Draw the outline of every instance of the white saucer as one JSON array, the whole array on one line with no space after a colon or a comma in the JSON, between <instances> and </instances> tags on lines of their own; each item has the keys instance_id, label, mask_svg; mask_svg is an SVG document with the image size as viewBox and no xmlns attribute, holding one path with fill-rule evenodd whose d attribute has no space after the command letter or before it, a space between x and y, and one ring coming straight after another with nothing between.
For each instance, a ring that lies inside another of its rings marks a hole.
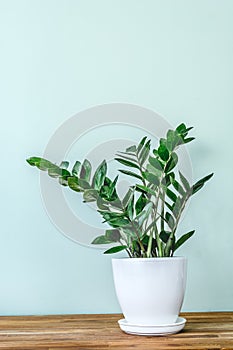
<instances>
[{"instance_id":1,"label":"white saucer","mask_svg":"<svg viewBox=\"0 0 233 350\"><path fill-rule=\"evenodd\" d=\"M180 331L184 328L186 322L186 318L178 317L176 322L172 324L154 325L138 325L127 322L127 320L126 319L122 319L118 321L120 328L125 332L129 334L141 335L154 336L163 336L176 333Z\"/></svg>"}]
</instances>

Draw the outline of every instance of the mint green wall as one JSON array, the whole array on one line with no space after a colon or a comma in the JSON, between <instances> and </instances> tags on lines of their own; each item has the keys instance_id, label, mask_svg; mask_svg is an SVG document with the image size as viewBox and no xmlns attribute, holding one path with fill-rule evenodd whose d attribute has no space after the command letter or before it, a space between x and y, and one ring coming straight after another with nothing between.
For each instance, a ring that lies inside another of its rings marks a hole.
<instances>
[{"instance_id":1,"label":"mint green wall","mask_svg":"<svg viewBox=\"0 0 233 350\"><path fill-rule=\"evenodd\" d=\"M182 228L196 228L196 235L179 252L189 257L188 286L183 310L233 310L233 288L232 187L233 69L232 65L233 59L233 1L221 0L98 0L0 0L0 33L1 159L1 228L0 263L1 269L0 314L98 313L118 312L119 308L114 292L111 274L111 257L103 256L100 251L78 245L62 236L51 223L44 209L40 196L39 175L25 164L25 158L32 155L41 155L50 137L60 124L79 111L94 105L113 102L127 102L147 107L160 113L174 126L181 121L194 126L198 141L189 147L196 179L211 171L215 171L215 178L195 197L188 210Z\"/></svg>"}]
</instances>

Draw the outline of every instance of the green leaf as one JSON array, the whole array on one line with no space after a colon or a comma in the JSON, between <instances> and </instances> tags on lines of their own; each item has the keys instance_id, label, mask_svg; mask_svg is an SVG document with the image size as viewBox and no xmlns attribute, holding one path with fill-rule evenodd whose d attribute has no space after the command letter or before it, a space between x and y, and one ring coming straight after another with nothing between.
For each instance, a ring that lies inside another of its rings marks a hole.
<instances>
[{"instance_id":1,"label":"green leaf","mask_svg":"<svg viewBox=\"0 0 233 350\"><path fill-rule=\"evenodd\" d=\"M165 230L161 231L160 235L159 236L161 240L165 243L167 243L168 240L170 236L171 232L169 231L163 231Z\"/></svg>"},{"instance_id":2,"label":"green leaf","mask_svg":"<svg viewBox=\"0 0 233 350\"><path fill-rule=\"evenodd\" d=\"M107 171L107 164L105 160L99 165L99 166L95 172L95 173L93 177L92 183L92 187L97 190L101 190L100 189L104 183L104 181Z\"/></svg>"},{"instance_id":3,"label":"green leaf","mask_svg":"<svg viewBox=\"0 0 233 350\"><path fill-rule=\"evenodd\" d=\"M56 178L62 175L62 171L59 167L54 165L54 167L49 168L48 171L48 175L53 178Z\"/></svg>"},{"instance_id":4,"label":"green leaf","mask_svg":"<svg viewBox=\"0 0 233 350\"><path fill-rule=\"evenodd\" d=\"M180 195L183 196L185 195L185 192L182 186L174 179L172 179L171 182L173 186Z\"/></svg>"},{"instance_id":5,"label":"green leaf","mask_svg":"<svg viewBox=\"0 0 233 350\"><path fill-rule=\"evenodd\" d=\"M175 241L175 237L173 233L173 231L170 235L165 247L164 252L164 256L167 257L171 256L173 254L174 250Z\"/></svg>"},{"instance_id":6,"label":"green leaf","mask_svg":"<svg viewBox=\"0 0 233 350\"><path fill-rule=\"evenodd\" d=\"M119 230L113 229L109 230L106 230L105 235L106 239L107 239L112 242L119 242L119 241L121 237Z\"/></svg>"},{"instance_id":7,"label":"green leaf","mask_svg":"<svg viewBox=\"0 0 233 350\"><path fill-rule=\"evenodd\" d=\"M138 169L140 169L139 166L132 162L124 159L119 158L115 158L115 160L124 165L130 167Z\"/></svg>"},{"instance_id":8,"label":"green leaf","mask_svg":"<svg viewBox=\"0 0 233 350\"><path fill-rule=\"evenodd\" d=\"M165 173L167 173L171 171L176 166L178 162L178 158L177 154L173 152L170 157L170 158L165 167Z\"/></svg>"},{"instance_id":9,"label":"green leaf","mask_svg":"<svg viewBox=\"0 0 233 350\"><path fill-rule=\"evenodd\" d=\"M99 195L97 190L91 189L87 189L86 191L85 189L83 196L84 202L91 202L96 201Z\"/></svg>"},{"instance_id":10,"label":"green leaf","mask_svg":"<svg viewBox=\"0 0 233 350\"><path fill-rule=\"evenodd\" d=\"M67 169L69 166L69 162L67 161L62 161L59 167L65 169Z\"/></svg>"},{"instance_id":11,"label":"green leaf","mask_svg":"<svg viewBox=\"0 0 233 350\"><path fill-rule=\"evenodd\" d=\"M175 244L174 251L175 251L184 243L194 234L195 230L194 230L192 231L191 231L185 234L181 237L179 238Z\"/></svg>"},{"instance_id":12,"label":"green leaf","mask_svg":"<svg viewBox=\"0 0 233 350\"><path fill-rule=\"evenodd\" d=\"M169 152L167 148L164 144L160 144L159 148L158 149L158 153L160 157L163 161L167 161L169 158Z\"/></svg>"},{"instance_id":13,"label":"green leaf","mask_svg":"<svg viewBox=\"0 0 233 350\"><path fill-rule=\"evenodd\" d=\"M174 219L170 213L166 212L165 217L167 223L171 230L173 230L174 226L175 228L175 223Z\"/></svg>"},{"instance_id":14,"label":"green leaf","mask_svg":"<svg viewBox=\"0 0 233 350\"><path fill-rule=\"evenodd\" d=\"M151 212L153 207L153 203L152 202L148 202L146 206L144 208L136 217L134 221L136 221L138 223L139 227L141 227L146 219L148 218Z\"/></svg>"},{"instance_id":15,"label":"green leaf","mask_svg":"<svg viewBox=\"0 0 233 350\"><path fill-rule=\"evenodd\" d=\"M119 175L117 175L113 181L109 186L109 200L112 201L116 200L117 198L116 190L116 186L118 179Z\"/></svg>"},{"instance_id":16,"label":"green leaf","mask_svg":"<svg viewBox=\"0 0 233 350\"><path fill-rule=\"evenodd\" d=\"M176 129L180 135L181 134L182 134L186 132L186 128L187 129L185 124L183 123L181 124L179 126L178 125Z\"/></svg>"},{"instance_id":17,"label":"green leaf","mask_svg":"<svg viewBox=\"0 0 233 350\"><path fill-rule=\"evenodd\" d=\"M176 194L173 192L168 188L167 187L166 193L169 198L174 202L176 202L177 198Z\"/></svg>"},{"instance_id":18,"label":"green leaf","mask_svg":"<svg viewBox=\"0 0 233 350\"><path fill-rule=\"evenodd\" d=\"M205 182L207 182L213 175L213 173L210 174L201 179L192 186L192 194L194 194L198 191L204 186Z\"/></svg>"},{"instance_id":19,"label":"green leaf","mask_svg":"<svg viewBox=\"0 0 233 350\"><path fill-rule=\"evenodd\" d=\"M90 181L91 174L91 170L92 168L91 163L86 159L85 159L82 165L80 173L80 178L83 179L88 182Z\"/></svg>"},{"instance_id":20,"label":"green leaf","mask_svg":"<svg viewBox=\"0 0 233 350\"><path fill-rule=\"evenodd\" d=\"M56 166L56 165L45 159L40 157L31 157L26 160L31 166L35 166L41 170L44 171L48 170L48 169L53 167Z\"/></svg>"},{"instance_id":21,"label":"green leaf","mask_svg":"<svg viewBox=\"0 0 233 350\"><path fill-rule=\"evenodd\" d=\"M105 251L104 254L111 254L119 252L124 250L127 249L127 246L115 246L117 247L113 247Z\"/></svg>"},{"instance_id":22,"label":"green leaf","mask_svg":"<svg viewBox=\"0 0 233 350\"><path fill-rule=\"evenodd\" d=\"M143 193L147 193L155 196L157 195L155 191L152 190L148 187L142 185L138 185L138 183L135 188L136 190Z\"/></svg>"},{"instance_id":23,"label":"green leaf","mask_svg":"<svg viewBox=\"0 0 233 350\"><path fill-rule=\"evenodd\" d=\"M196 139L194 138L196 137L192 137L184 139L184 143L188 143Z\"/></svg>"},{"instance_id":24,"label":"green leaf","mask_svg":"<svg viewBox=\"0 0 233 350\"><path fill-rule=\"evenodd\" d=\"M85 180L80 178L79 180L78 178L78 182L81 188L85 189L83 190L90 189L91 188L90 184Z\"/></svg>"},{"instance_id":25,"label":"green leaf","mask_svg":"<svg viewBox=\"0 0 233 350\"><path fill-rule=\"evenodd\" d=\"M180 212L181 207L183 203L183 200L179 197L177 197L177 199L173 206L173 210L172 211L174 216L177 218Z\"/></svg>"},{"instance_id":26,"label":"green leaf","mask_svg":"<svg viewBox=\"0 0 233 350\"><path fill-rule=\"evenodd\" d=\"M121 154L117 154L117 156L129 161L134 162L132 163L137 163L137 159L132 157L131 155L131 157L127 155Z\"/></svg>"},{"instance_id":27,"label":"green leaf","mask_svg":"<svg viewBox=\"0 0 233 350\"><path fill-rule=\"evenodd\" d=\"M129 189L124 197L122 201L123 207L126 208L130 200L134 193L134 189L130 188Z\"/></svg>"},{"instance_id":28,"label":"green leaf","mask_svg":"<svg viewBox=\"0 0 233 350\"><path fill-rule=\"evenodd\" d=\"M141 167L144 164L148 157L150 150L150 146L151 140L148 140L147 142L142 149L139 155L138 155Z\"/></svg>"},{"instance_id":29,"label":"green leaf","mask_svg":"<svg viewBox=\"0 0 233 350\"><path fill-rule=\"evenodd\" d=\"M63 186L68 186L68 182L67 177L59 177L58 181L59 179L59 184Z\"/></svg>"},{"instance_id":30,"label":"green leaf","mask_svg":"<svg viewBox=\"0 0 233 350\"><path fill-rule=\"evenodd\" d=\"M166 206L168 207L171 212L173 212L173 205L172 205L169 203L165 201Z\"/></svg>"},{"instance_id":31,"label":"green leaf","mask_svg":"<svg viewBox=\"0 0 233 350\"><path fill-rule=\"evenodd\" d=\"M112 243L112 241L108 239L107 238L106 236L102 235L97 237L90 243L93 244L108 244Z\"/></svg>"},{"instance_id":32,"label":"green leaf","mask_svg":"<svg viewBox=\"0 0 233 350\"><path fill-rule=\"evenodd\" d=\"M133 172L121 169L119 169L119 173L120 172L124 174L129 176L134 177L141 180L142 182L143 178L141 176Z\"/></svg>"},{"instance_id":33,"label":"green leaf","mask_svg":"<svg viewBox=\"0 0 233 350\"><path fill-rule=\"evenodd\" d=\"M167 133L166 137L167 137L166 145L169 151L172 152L174 150L178 143L180 139L180 137L177 131L175 130L168 130Z\"/></svg>"},{"instance_id":34,"label":"green leaf","mask_svg":"<svg viewBox=\"0 0 233 350\"><path fill-rule=\"evenodd\" d=\"M164 178L162 180L162 184L166 187L170 186L172 179L173 177L174 179L175 175L172 171L171 173L166 174Z\"/></svg>"},{"instance_id":35,"label":"green leaf","mask_svg":"<svg viewBox=\"0 0 233 350\"><path fill-rule=\"evenodd\" d=\"M78 176L81 165L81 162L77 161L76 161L72 169L72 175L74 176Z\"/></svg>"},{"instance_id":36,"label":"green leaf","mask_svg":"<svg viewBox=\"0 0 233 350\"><path fill-rule=\"evenodd\" d=\"M104 199L99 196L97 197L97 201L96 203L99 209L104 210L109 210L109 206L110 204L109 202L104 200Z\"/></svg>"},{"instance_id":37,"label":"green leaf","mask_svg":"<svg viewBox=\"0 0 233 350\"><path fill-rule=\"evenodd\" d=\"M128 225L129 223L128 219L123 218L119 217L120 218L114 218L107 221L109 225L113 227L114 228L118 228Z\"/></svg>"},{"instance_id":38,"label":"green leaf","mask_svg":"<svg viewBox=\"0 0 233 350\"><path fill-rule=\"evenodd\" d=\"M160 182L159 178L153 174L148 172L143 172L143 176L147 181L156 186L158 186Z\"/></svg>"},{"instance_id":39,"label":"green leaf","mask_svg":"<svg viewBox=\"0 0 233 350\"><path fill-rule=\"evenodd\" d=\"M163 163L156 158L150 156L149 158L149 162L154 168L160 170L161 172L164 168L164 167Z\"/></svg>"},{"instance_id":40,"label":"green leaf","mask_svg":"<svg viewBox=\"0 0 233 350\"><path fill-rule=\"evenodd\" d=\"M131 152L135 153L137 149L136 146L137 145L133 145L129 147L126 149L127 154L128 152L132 153Z\"/></svg>"},{"instance_id":41,"label":"green leaf","mask_svg":"<svg viewBox=\"0 0 233 350\"><path fill-rule=\"evenodd\" d=\"M147 136L146 136L142 138L138 146L137 150L137 154L139 154L144 145L147 138Z\"/></svg>"},{"instance_id":42,"label":"green leaf","mask_svg":"<svg viewBox=\"0 0 233 350\"><path fill-rule=\"evenodd\" d=\"M136 215L138 215L144 208L147 203L147 199L144 193L142 193L139 197L135 205Z\"/></svg>"},{"instance_id":43,"label":"green leaf","mask_svg":"<svg viewBox=\"0 0 233 350\"><path fill-rule=\"evenodd\" d=\"M79 184L78 178L76 177L69 177L68 180L68 186L73 190L77 192L81 192L82 190L81 186Z\"/></svg>"},{"instance_id":44,"label":"green leaf","mask_svg":"<svg viewBox=\"0 0 233 350\"><path fill-rule=\"evenodd\" d=\"M134 215L134 195L133 193L132 197L131 197L126 209L129 219L132 220Z\"/></svg>"},{"instance_id":45,"label":"green leaf","mask_svg":"<svg viewBox=\"0 0 233 350\"><path fill-rule=\"evenodd\" d=\"M191 187L188 181L180 171L179 170L179 175L182 183L187 192L190 193L191 189Z\"/></svg>"}]
</instances>

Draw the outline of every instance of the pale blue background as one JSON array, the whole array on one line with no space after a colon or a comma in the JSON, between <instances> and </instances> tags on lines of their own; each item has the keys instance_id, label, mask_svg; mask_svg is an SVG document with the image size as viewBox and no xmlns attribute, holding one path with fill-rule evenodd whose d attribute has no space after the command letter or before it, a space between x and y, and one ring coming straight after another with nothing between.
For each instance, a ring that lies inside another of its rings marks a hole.
<instances>
[{"instance_id":1,"label":"pale blue background","mask_svg":"<svg viewBox=\"0 0 233 350\"><path fill-rule=\"evenodd\" d=\"M0 264L1 275L0 298L0 314L100 313L120 311L114 292L111 270L111 257L103 256L100 251L78 245L61 235L51 223L43 207L40 195L39 173L26 165L25 158L32 155L41 155L49 139L58 126L80 110L99 104L113 102L129 102L150 108L162 114L174 126L183 121L194 126L198 141L189 147L194 170L194 177L198 178L213 170L216 176L192 202L182 225L184 229L196 228L195 237L179 252L189 257L189 264L187 292L183 310L233 310L232 166L233 68L233 0L117 0L88 0L0 0L0 29L1 151L1 225Z\"/></svg>"}]
</instances>

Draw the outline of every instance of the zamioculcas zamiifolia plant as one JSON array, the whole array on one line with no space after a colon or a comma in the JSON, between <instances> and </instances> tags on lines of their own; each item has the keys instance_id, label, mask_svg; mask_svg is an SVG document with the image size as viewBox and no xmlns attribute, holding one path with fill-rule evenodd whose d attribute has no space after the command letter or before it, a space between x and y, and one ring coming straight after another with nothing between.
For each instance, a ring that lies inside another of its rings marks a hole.
<instances>
[{"instance_id":1,"label":"zamioculcas zamiifolia plant","mask_svg":"<svg viewBox=\"0 0 233 350\"><path fill-rule=\"evenodd\" d=\"M94 239L93 244L114 244L105 254L115 253L126 249L129 256L134 258L141 257L145 258L158 257L171 257L178 248L194 234L194 230L184 234L177 240L176 234L179 222L183 211L189 199L204 186L205 182L211 178L213 174L208 175L191 185L182 173L177 171L178 157L176 152L179 147L192 141L195 137L187 137L192 127L187 128L183 123L174 130L168 130L165 138L161 138L157 149L151 150L151 141L145 136L138 144L127 148L125 152L118 152L115 160L125 167L120 172L135 179L135 184L131 186L123 198L118 197L117 188L118 174L113 181L107 175L107 164L105 160L101 163L92 176L92 166L86 158L82 163L77 160L71 171L68 170L69 162L63 161L59 166L43 158L37 157L32 157L26 160L31 165L48 172L49 177L57 178L60 184L82 194L84 202L96 202L97 210L110 227L104 234Z\"/></svg>"}]
</instances>

